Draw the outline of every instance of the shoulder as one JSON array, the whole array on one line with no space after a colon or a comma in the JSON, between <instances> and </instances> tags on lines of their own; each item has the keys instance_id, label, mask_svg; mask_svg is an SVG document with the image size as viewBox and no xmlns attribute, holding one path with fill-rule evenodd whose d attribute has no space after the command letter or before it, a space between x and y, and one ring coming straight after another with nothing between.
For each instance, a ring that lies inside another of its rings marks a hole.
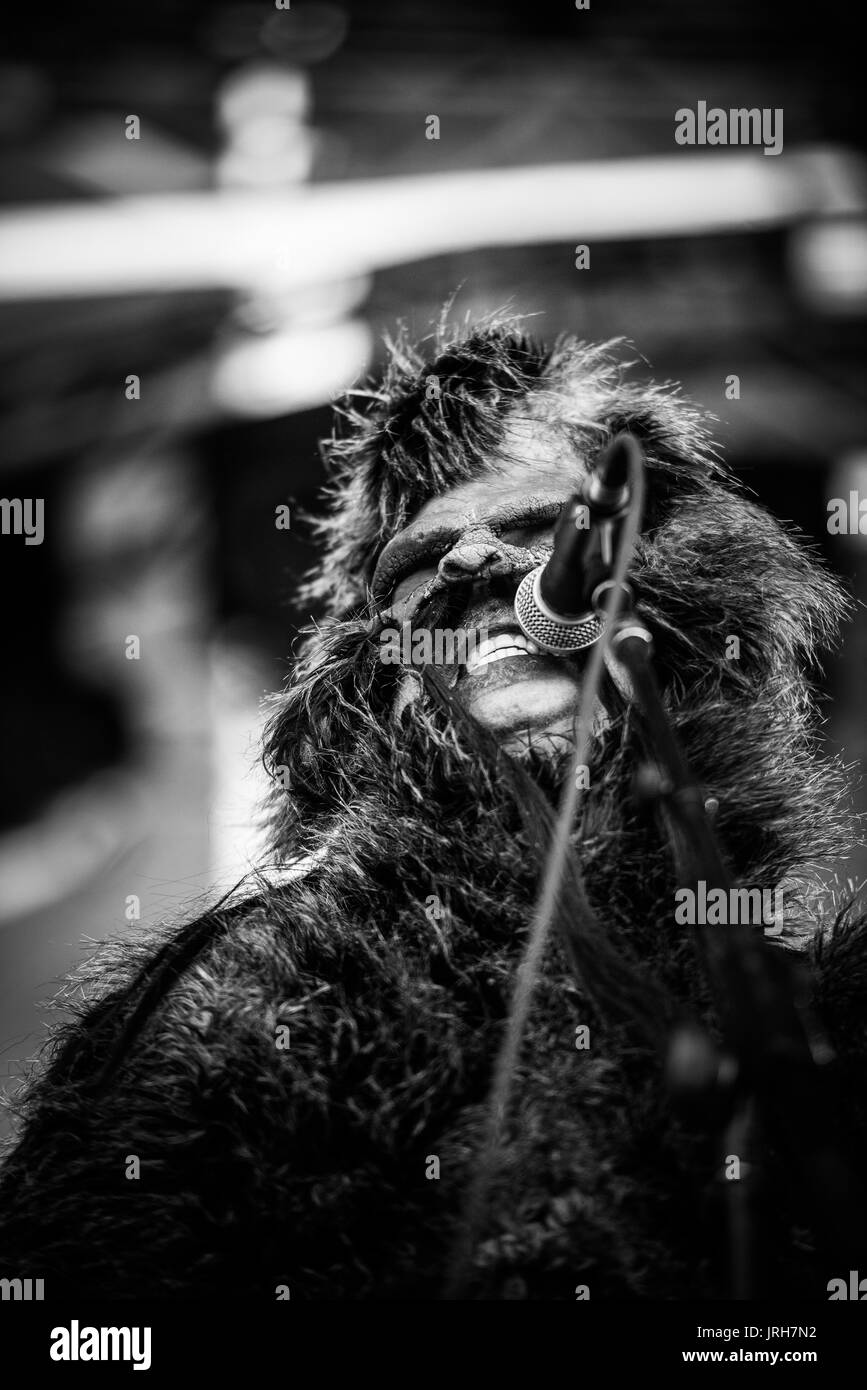
<instances>
[{"instance_id":1,"label":"shoulder","mask_svg":"<svg viewBox=\"0 0 867 1390\"><path fill-rule=\"evenodd\" d=\"M4 1258L51 1275L53 1285L146 1290L200 1286L206 1274L195 1267L204 1250L216 1270L230 1229L259 1240L257 1193L268 1188L271 1218L285 1221L294 1197L285 1179L287 1162L303 1170L310 1123L326 1100L333 987L328 957L316 952L303 928L296 928L288 895L268 893L217 908L173 931L153 934L147 942L109 944L88 967L88 1001L58 1035L23 1101L17 1134L0 1178L0 1245Z\"/></svg>"}]
</instances>

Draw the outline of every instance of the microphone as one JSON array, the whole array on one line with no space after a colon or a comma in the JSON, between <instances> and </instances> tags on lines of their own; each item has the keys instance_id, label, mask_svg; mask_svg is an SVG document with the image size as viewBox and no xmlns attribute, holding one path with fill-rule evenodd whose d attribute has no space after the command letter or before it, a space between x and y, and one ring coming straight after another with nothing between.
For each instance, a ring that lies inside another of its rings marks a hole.
<instances>
[{"instance_id":1,"label":"microphone","mask_svg":"<svg viewBox=\"0 0 867 1390\"><path fill-rule=\"evenodd\" d=\"M594 597L600 585L610 577L614 566L617 535L622 518L628 510L630 495L628 486L630 455L640 447L634 437L624 431L615 437L592 467L580 490L564 506L555 528L553 552L548 561L523 577L515 598L515 616L523 633L545 651L558 655L567 655L593 645L603 633L604 623L594 610Z\"/></svg>"}]
</instances>

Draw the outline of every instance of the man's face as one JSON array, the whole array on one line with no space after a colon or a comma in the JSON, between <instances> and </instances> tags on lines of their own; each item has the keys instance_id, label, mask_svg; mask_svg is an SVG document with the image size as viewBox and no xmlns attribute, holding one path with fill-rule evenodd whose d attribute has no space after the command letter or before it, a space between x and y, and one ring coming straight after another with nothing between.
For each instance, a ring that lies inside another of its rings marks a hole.
<instances>
[{"instance_id":1,"label":"man's face","mask_svg":"<svg viewBox=\"0 0 867 1390\"><path fill-rule=\"evenodd\" d=\"M588 654L565 658L547 655L525 639L514 616L513 597L522 576L548 557L559 512L585 476L585 467L561 438L537 422L521 421L510 426L501 461L492 462L490 471L427 502L404 529L383 549L374 578L374 589L388 606L396 626L408 622L415 628L414 611L429 588L450 589L459 596L458 609L449 612L448 627L486 633L488 640L471 652L466 664L444 668L454 695L481 724L499 736L509 751L571 735ZM596 712L597 729L608 719L600 705Z\"/></svg>"}]
</instances>

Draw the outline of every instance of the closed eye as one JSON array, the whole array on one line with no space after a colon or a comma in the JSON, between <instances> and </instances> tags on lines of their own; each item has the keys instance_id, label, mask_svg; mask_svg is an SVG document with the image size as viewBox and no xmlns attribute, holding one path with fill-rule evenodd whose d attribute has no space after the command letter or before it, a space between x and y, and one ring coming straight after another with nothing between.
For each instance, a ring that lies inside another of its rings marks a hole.
<instances>
[{"instance_id":1,"label":"closed eye","mask_svg":"<svg viewBox=\"0 0 867 1390\"><path fill-rule=\"evenodd\" d=\"M372 584L373 594L381 600L387 597L397 584L407 576L416 574L424 564L434 563L449 550L454 542L454 532L452 528L437 528L437 530L414 536L399 535L389 542L381 554L374 573Z\"/></svg>"},{"instance_id":2,"label":"closed eye","mask_svg":"<svg viewBox=\"0 0 867 1390\"><path fill-rule=\"evenodd\" d=\"M449 525L433 526L425 531L420 529L413 534L412 527L392 538L382 551L373 576L372 587L375 597L384 602L408 577L418 584L417 576L427 575L431 564L430 578L435 573L436 563L457 541L463 530L481 521L510 543L530 548L541 541L549 527L556 521L567 499L563 497L553 498L549 497L526 497L495 510L486 518L466 517L462 526Z\"/></svg>"},{"instance_id":3,"label":"closed eye","mask_svg":"<svg viewBox=\"0 0 867 1390\"><path fill-rule=\"evenodd\" d=\"M394 586L390 601L392 607L409 601L430 584L437 572L437 565L432 565L427 567L413 571L405 576Z\"/></svg>"}]
</instances>

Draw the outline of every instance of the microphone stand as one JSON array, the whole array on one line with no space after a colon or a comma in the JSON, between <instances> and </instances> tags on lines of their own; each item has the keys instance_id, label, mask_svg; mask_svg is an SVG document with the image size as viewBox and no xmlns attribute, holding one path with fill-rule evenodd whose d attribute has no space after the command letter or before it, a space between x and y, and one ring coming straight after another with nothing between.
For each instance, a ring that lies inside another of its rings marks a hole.
<instances>
[{"instance_id":1,"label":"microphone stand","mask_svg":"<svg viewBox=\"0 0 867 1390\"><path fill-rule=\"evenodd\" d=\"M830 1277L844 1274L867 1256L867 1207L854 1168L835 1132L835 1101L838 1079L827 1044L816 1056L797 999L799 988L788 953L766 942L759 925L695 926L695 947L719 1017L725 1051L734 1063L735 1073L728 1095L734 1113L724 1136L730 1155L741 1161L744 1184L729 1181L729 1223L733 1290L736 1300L760 1296L756 1169L750 1153L764 1134L798 1176L807 1197L816 1246ZM632 613L621 617L611 638L611 652L628 674L641 719L643 742L658 771L648 782L669 831L680 888L704 881L707 890L722 888L729 904L731 882L705 809L703 793L689 767L666 712L653 667L653 637L645 625ZM722 1090L719 1074L714 1089Z\"/></svg>"}]
</instances>

